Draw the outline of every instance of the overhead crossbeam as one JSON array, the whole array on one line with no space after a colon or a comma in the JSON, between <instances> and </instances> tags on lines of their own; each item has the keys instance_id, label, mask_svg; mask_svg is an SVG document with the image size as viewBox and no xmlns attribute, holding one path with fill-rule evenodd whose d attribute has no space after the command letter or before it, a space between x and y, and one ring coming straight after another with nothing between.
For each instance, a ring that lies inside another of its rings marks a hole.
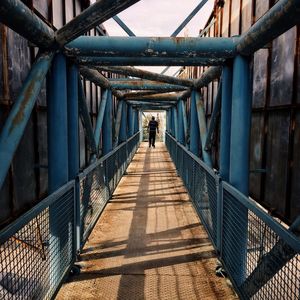
<instances>
[{"instance_id":1,"label":"overhead crossbeam","mask_svg":"<svg viewBox=\"0 0 300 300\"><path fill-rule=\"evenodd\" d=\"M236 38L221 38L205 37L201 38L183 37L121 37L99 36L82 36L64 46L68 55L105 57L160 57L166 58L168 57L175 58L231 58L235 56L236 52Z\"/></svg>"},{"instance_id":2,"label":"overhead crossbeam","mask_svg":"<svg viewBox=\"0 0 300 300\"><path fill-rule=\"evenodd\" d=\"M141 100L145 99L152 100L158 100L162 101L164 100L177 101L180 99L184 99L188 97L189 96L188 93L182 92L178 93L168 93L151 95L147 95L143 97L142 96L138 97L128 97L124 99L131 100Z\"/></svg>"},{"instance_id":3,"label":"overhead crossbeam","mask_svg":"<svg viewBox=\"0 0 300 300\"><path fill-rule=\"evenodd\" d=\"M111 0L97 0L94 4L90 6L86 9L80 14L69 22L56 32L56 39L59 45L62 46L84 33L107 20L139 1L140 0L116 0L112 2Z\"/></svg>"},{"instance_id":4,"label":"overhead crossbeam","mask_svg":"<svg viewBox=\"0 0 300 300\"><path fill-rule=\"evenodd\" d=\"M142 90L140 91L124 92L123 95L124 98L137 97L141 97L149 95L149 96L152 95L167 93L174 91L172 90L162 90L164 91L156 90Z\"/></svg>"},{"instance_id":5,"label":"overhead crossbeam","mask_svg":"<svg viewBox=\"0 0 300 300\"><path fill-rule=\"evenodd\" d=\"M117 81L119 80L113 81L115 80L109 81L112 87L116 89L125 90L160 90L165 91L163 90L177 91L181 91L186 89L186 87L177 85L166 84L159 82L144 80L140 80L126 79L128 80Z\"/></svg>"},{"instance_id":6,"label":"overhead crossbeam","mask_svg":"<svg viewBox=\"0 0 300 300\"><path fill-rule=\"evenodd\" d=\"M97 71L86 67L81 67L80 69L80 73L86 78L97 85L101 87L106 89L110 89L115 97L120 98L124 97L123 96L123 94L121 92L117 91L113 88L112 87L108 79L101 74Z\"/></svg>"},{"instance_id":7,"label":"overhead crossbeam","mask_svg":"<svg viewBox=\"0 0 300 300\"><path fill-rule=\"evenodd\" d=\"M223 65L227 59L221 58L206 58L192 57L194 58L186 57L165 57L167 58L161 57L111 57L107 56L99 57L78 57L77 63L81 65L86 65L91 67L106 66L159 66L163 65L174 66L216 66Z\"/></svg>"},{"instance_id":8,"label":"overhead crossbeam","mask_svg":"<svg viewBox=\"0 0 300 300\"><path fill-rule=\"evenodd\" d=\"M97 66L97 69L100 71L110 72L113 73L129 76L156 81L163 82L171 84L175 84L189 87L193 87L193 80L189 79L184 79L171 76L163 75L156 73L139 69L132 67L128 67L114 66L110 67L102 66Z\"/></svg>"}]
</instances>

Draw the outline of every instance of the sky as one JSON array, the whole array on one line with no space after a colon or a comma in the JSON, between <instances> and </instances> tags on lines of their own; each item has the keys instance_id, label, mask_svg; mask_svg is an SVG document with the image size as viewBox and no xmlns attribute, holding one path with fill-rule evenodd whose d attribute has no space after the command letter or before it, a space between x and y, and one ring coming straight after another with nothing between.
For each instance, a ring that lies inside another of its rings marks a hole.
<instances>
[{"instance_id":1,"label":"sky","mask_svg":"<svg viewBox=\"0 0 300 300\"><path fill-rule=\"evenodd\" d=\"M136 36L162 36L170 36L181 23L200 2L200 0L141 0L118 15L125 24L134 32ZM209 0L180 33L178 36L185 36L194 37L198 36L200 29L203 29L213 9L214 0ZM128 36L119 25L112 19L111 19L103 23L110 36ZM165 67L138 67L138 68L160 73ZM172 67L164 74L173 75L178 69L178 67Z\"/></svg>"}]
</instances>

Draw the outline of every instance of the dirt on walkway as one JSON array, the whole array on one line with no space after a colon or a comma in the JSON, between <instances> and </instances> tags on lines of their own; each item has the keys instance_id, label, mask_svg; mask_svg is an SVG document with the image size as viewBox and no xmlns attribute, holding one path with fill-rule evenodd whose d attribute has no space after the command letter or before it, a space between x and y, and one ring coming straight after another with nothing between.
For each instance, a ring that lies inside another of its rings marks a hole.
<instances>
[{"instance_id":1,"label":"dirt on walkway","mask_svg":"<svg viewBox=\"0 0 300 300\"><path fill-rule=\"evenodd\" d=\"M157 148L148 148L147 143L142 143L138 151L110 201L97 223L82 252L80 265L82 266L81 274L70 278L68 282L63 285L56 299L117 299L122 300L151 299L179 299L186 300L199 299L203 300L222 299L237 299L224 278L219 278L215 276L216 257L213 247L204 228L201 224L181 180L177 175L175 168L163 143L157 143Z\"/></svg>"}]
</instances>

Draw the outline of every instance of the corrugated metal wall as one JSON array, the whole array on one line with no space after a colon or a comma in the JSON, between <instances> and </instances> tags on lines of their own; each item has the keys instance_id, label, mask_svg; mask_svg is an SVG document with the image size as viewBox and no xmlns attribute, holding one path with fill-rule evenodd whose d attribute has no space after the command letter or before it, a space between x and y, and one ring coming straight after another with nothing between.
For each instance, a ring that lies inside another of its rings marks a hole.
<instances>
[{"instance_id":1,"label":"corrugated metal wall","mask_svg":"<svg viewBox=\"0 0 300 300\"><path fill-rule=\"evenodd\" d=\"M15 156L4 185L0 192L0 228L10 222L46 196L48 188L47 167L48 163L47 158L47 108L46 81L41 92ZM0 23L0 31L1 35L0 48L0 130L17 96L36 54L37 49L29 45L26 40L5 26ZM58 29L78 14L89 5L89 1L71 0L28 0L23 2L27 4L34 12L52 27ZM94 126L97 115L98 106L101 95L101 89L89 81L83 79L83 84L85 91L89 110ZM80 167L83 168L87 165L89 155L87 148L82 124L80 123ZM100 35L96 30L92 30L87 34L92 35Z\"/></svg>"},{"instance_id":2,"label":"corrugated metal wall","mask_svg":"<svg viewBox=\"0 0 300 300\"><path fill-rule=\"evenodd\" d=\"M300 175L300 59L299 28L294 27L265 47L254 54L251 65L253 77L253 107L251 141L250 173L250 193L252 197L278 216L287 222L292 222L296 216L300 214L300 186L297 181ZM227 0L225 1L217 1L212 19L216 19L213 25L205 36L221 36L226 37L242 34L273 5L275 1L247 0ZM206 108L207 124L213 109L218 84L216 80L203 89L203 94ZM218 167L219 132L215 135L213 151L214 165ZM196 68L188 68L182 76L197 77L207 68ZM265 169L265 173L258 172L259 169Z\"/></svg>"}]
</instances>

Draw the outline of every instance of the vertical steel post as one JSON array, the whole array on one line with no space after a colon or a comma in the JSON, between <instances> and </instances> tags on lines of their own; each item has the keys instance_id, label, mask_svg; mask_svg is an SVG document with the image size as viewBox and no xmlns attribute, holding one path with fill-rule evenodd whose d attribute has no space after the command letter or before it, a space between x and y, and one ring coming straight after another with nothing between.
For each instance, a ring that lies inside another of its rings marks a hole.
<instances>
[{"instance_id":1,"label":"vertical steel post","mask_svg":"<svg viewBox=\"0 0 300 300\"><path fill-rule=\"evenodd\" d=\"M250 140L251 118L250 72L248 59L242 56L238 56L234 59L233 72L232 99L231 122L230 156L229 182L236 188L245 195L248 196L249 190L249 152ZM248 211L243 205L237 203L232 209L238 212L240 218L239 231L239 238L232 237L232 242L235 249L237 250L236 255L236 263L237 267L235 276L238 286L244 282L246 267L247 242ZM232 226L236 226L236 223L232 222Z\"/></svg>"},{"instance_id":2,"label":"vertical steel post","mask_svg":"<svg viewBox=\"0 0 300 300\"><path fill-rule=\"evenodd\" d=\"M139 130L139 112L136 108L135 112L135 116L134 129L134 133L137 133Z\"/></svg>"},{"instance_id":3,"label":"vertical steel post","mask_svg":"<svg viewBox=\"0 0 300 300\"><path fill-rule=\"evenodd\" d=\"M177 104L178 120L178 142L182 144L184 144L184 130L183 117L182 104L183 100L181 99L180 99Z\"/></svg>"},{"instance_id":4,"label":"vertical steel post","mask_svg":"<svg viewBox=\"0 0 300 300\"><path fill-rule=\"evenodd\" d=\"M115 121L115 132L114 143L114 147L118 146L119 142L119 136L121 124L122 112L123 110L124 100L119 100L118 104L117 113Z\"/></svg>"},{"instance_id":5,"label":"vertical steel post","mask_svg":"<svg viewBox=\"0 0 300 300\"><path fill-rule=\"evenodd\" d=\"M223 68L222 79L222 83L223 89L222 87L221 106L221 120L220 143L220 175L223 180L229 182L230 153L230 147L231 125L231 119L232 97L232 66L226 64Z\"/></svg>"},{"instance_id":6,"label":"vertical steel post","mask_svg":"<svg viewBox=\"0 0 300 300\"><path fill-rule=\"evenodd\" d=\"M197 156L199 156L199 154L200 138L199 140L200 134L198 120L196 102L196 94L195 96L196 91L194 90L193 89L191 96L191 100L190 119L190 151Z\"/></svg>"},{"instance_id":7,"label":"vertical steel post","mask_svg":"<svg viewBox=\"0 0 300 300\"><path fill-rule=\"evenodd\" d=\"M79 172L79 120L78 97L78 70L76 66L72 64L68 67L67 72L67 91L68 125L68 172L69 180L76 179L75 190L75 250L77 254L80 250L80 202L79 183L77 179L77 176Z\"/></svg>"},{"instance_id":8,"label":"vertical steel post","mask_svg":"<svg viewBox=\"0 0 300 300\"><path fill-rule=\"evenodd\" d=\"M126 102L123 103L122 112L121 125L119 135L119 139L120 143L125 142L127 139L127 106Z\"/></svg>"},{"instance_id":9,"label":"vertical steel post","mask_svg":"<svg viewBox=\"0 0 300 300\"><path fill-rule=\"evenodd\" d=\"M130 104L128 107L128 113L127 117L128 121L128 138L132 136L133 134L134 119L134 115L132 106Z\"/></svg>"},{"instance_id":10,"label":"vertical steel post","mask_svg":"<svg viewBox=\"0 0 300 300\"><path fill-rule=\"evenodd\" d=\"M103 128L102 133L103 148L102 151L104 156L106 154L113 150L112 137L112 118L113 120L112 111L112 105L113 103L112 94L111 90L108 90L107 101L104 116Z\"/></svg>"},{"instance_id":11,"label":"vertical steel post","mask_svg":"<svg viewBox=\"0 0 300 300\"><path fill-rule=\"evenodd\" d=\"M186 111L185 103L183 100L181 103L182 108L181 108L182 110L183 118L183 122L184 138L184 143L186 146L188 131L188 125Z\"/></svg>"},{"instance_id":12,"label":"vertical steel post","mask_svg":"<svg viewBox=\"0 0 300 300\"><path fill-rule=\"evenodd\" d=\"M50 195L66 183L68 182L68 127L67 104L67 87L66 64L66 60L63 54L57 54L53 61L47 84L48 90L47 110L48 114L48 171L48 191ZM65 247L68 237L62 237L60 225L57 221L57 203L51 206L49 213L50 233L50 255L51 259L50 266L50 286L54 285L60 278L62 274L62 270L60 267L59 259L62 249Z\"/></svg>"},{"instance_id":13,"label":"vertical steel post","mask_svg":"<svg viewBox=\"0 0 300 300\"><path fill-rule=\"evenodd\" d=\"M198 119L200 134L201 145L202 151L202 157L204 162L210 167L212 167L212 163L211 156L205 149L205 144L207 135L207 131L205 114L204 103L201 95L200 92L196 91L195 93L196 105Z\"/></svg>"},{"instance_id":14,"label":"vertical steel post","mask_svg":"<svg viewBox=\"0 0 300 300\"><path fill-rule=\"evenodd\" d=\"M173 116L174 128L173 126L174 130L174 136L177 141L178 141L178 116L176 107L174 107L172 108L173 112Z\"/></svg>"}]
</instances>

